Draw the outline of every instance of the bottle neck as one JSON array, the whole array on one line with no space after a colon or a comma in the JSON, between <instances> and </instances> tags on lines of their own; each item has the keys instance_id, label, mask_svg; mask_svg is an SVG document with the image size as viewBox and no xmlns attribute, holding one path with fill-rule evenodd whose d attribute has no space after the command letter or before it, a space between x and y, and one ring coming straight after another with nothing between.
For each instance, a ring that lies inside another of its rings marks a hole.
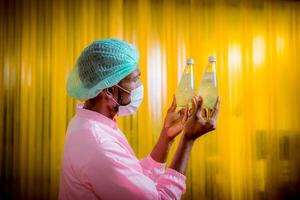
<instances>
[{"instance_id":1,"label":"bottle neck","mask_svg":"<svg viewBox=\"0 0 300 200\"><path fill-rule=\"evenodd\" d=\"M184 73L187 74L193 74L193 65L191 64L187 64L184 70Z\"/></svg>"},{"instance_id":2,"label":"bottle neck","mask_svg":"<svg viewBox=\"0 0 300 200\"><path fill-rule=\"evenodd\" d=\"M207 71L208 72L210 72L215 73L216 71L216 62L208 62Z\"/></svg>"}]
</instances>

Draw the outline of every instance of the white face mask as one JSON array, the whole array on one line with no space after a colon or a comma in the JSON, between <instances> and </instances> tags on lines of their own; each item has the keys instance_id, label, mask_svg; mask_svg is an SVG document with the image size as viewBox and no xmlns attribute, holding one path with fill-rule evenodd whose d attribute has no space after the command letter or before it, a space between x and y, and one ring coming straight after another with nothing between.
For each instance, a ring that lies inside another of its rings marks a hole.
<instances>
[{"instance_id":1,"label":"white face mask","mask_svg":"<svg viewBox=\"0 0 300 200\"><path fill-rule=\"evenodd\" d=\"M144 94L144 90L143 85L140 85L140 86L134 89L130 92L129 91L130 95L131 101L128 105L124 106L120 105L113 97L113 99L119 106L118 116L125 116L130 115L136 112L140 105L143 99ZM128 91L124 89L121 86L117 85L116 86L124 90L124 91Z\"/></svg>"},{"instance_id":2,"label":"white face mask","mask_svg":"<svg viewBox=\"0 0 300 200\"><path fill-rule=\"evenodd\" d=\"M140 86L131 91L130 95L131 99L131 103L125 106L119 106L118 116L125 116L130 115L136 112L140 105L143 99L144 93L143 94L144 90L143 85L140 85Z\"/></svg>"}]
</instances>

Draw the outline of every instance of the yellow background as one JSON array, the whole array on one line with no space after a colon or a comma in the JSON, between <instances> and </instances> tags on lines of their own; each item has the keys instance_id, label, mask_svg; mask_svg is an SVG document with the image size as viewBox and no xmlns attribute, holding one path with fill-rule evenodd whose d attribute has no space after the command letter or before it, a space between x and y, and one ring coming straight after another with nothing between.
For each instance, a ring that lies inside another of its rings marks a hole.
<instances>
[{"instance_id":1,"label":"yellow background","mask_svg":"<svg viewBox=\"0 0 300 200\"><path fill-rule=\"evenodd\" d=\"M191 57L195 60L194 72L197 91L209 55L217 55L217 72L219 91L222 100L217 130L204 136L197 141L192 153L187 173L187 190L182 199L294 199L299 198L300 174L300 113L300 72L299 68L300 46L300 4L295 2L273 1L208 1L117 0L105 1L88 0L84 1L74 0L31 0L25 1L1 0L0 21L0 145L1 196L5 198L28 199L57 199L59 182L60 164L67 125L74 114L76 102L66 95L65 85L67 77L82 49L95 39L113 37L117 37L136 44L141 54L139 65L142 74L141 78L145 87L145 97L141 107L136 115L119 120L119 124L139 158L146 156L151 150L158 138L166 111L170 104L180 78L186 58ZM177 139L168 160L169 164L178 143Z\"/></svg>"}]
</instances>

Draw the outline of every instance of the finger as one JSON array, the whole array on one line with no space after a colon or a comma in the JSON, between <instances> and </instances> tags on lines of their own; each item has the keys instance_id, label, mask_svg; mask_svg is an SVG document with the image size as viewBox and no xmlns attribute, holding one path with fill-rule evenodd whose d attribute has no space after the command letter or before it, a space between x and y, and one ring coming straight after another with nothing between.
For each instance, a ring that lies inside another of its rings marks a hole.
<instances>
[{"instance_id":1,"label":"finger","mask_svg":"<svg viewBox=\"0 0 300 200\"><path fill-rule=\"evenodd\" d=\"M195 95L192 99L192 107L190 112L192 117L194 114L195 116L197 104L196 96Z\"/></svg>"},{"instance_id":2,"label":"finger","mask_svg":"<svg viewBox=\"0 0 300 200\"><path fill-rule=\"evenodd\" d=\"M179 115L178 116L173 122L176 123L178 123L184 119L188 113L188 105L186 105L186 107L181 109L177 112L175 112ZM172 112L171 114L173 114Z\"/></svg>"},{"instance_id":3,"label":"finger","mask_svg":"<svg viewBox=\"0 0 300 200\"><path fill-rule=\"evenodd\" d=\"M206 109L201 109L201 114L202 118L206 118Z\"/></svg>"},{"instance_id":4,"label":"finger","mask_svg":"<svg viewBox=\"0 0 300 200\"><path fill-rule=\"evenodd\" d=\"M207 117L210 118L211 118L214 111L214 109L210 108L207 109L208 113Z\"/></svg>"},{"instance_id":5,"label":"finger","mask_svg":"<svg viewBox=\"0 0 300 200\"><path fill-rule=\"evenodd\" d=\"M199 96L197 101L196 114L199 112L200 113L202 108L203 100L204 99L200 96Z\"/></svg>"},{"instance_id":6,"label":"finger","mask_svg":"<svg viewBox=\"0 0 300 200\"><path fill-rule=\"evenodd\" d=\"M184 114L182 120L183 125L184 124L188 118L188 111L189 113L188 105L187 105L184 111Z\"/></svg>"},{"instance_id":7,"label":"finger","mask_svg":"<svg viewBox=\"0 0 300 200\"><path fill-rule=\"evenodd\" d=\"M216 119L218 115L219 111L220 102L220 98L219 95L215 104L214 111L212 115L212 119Z\"/></svg>"},{"instance_id":8,"label":"finger","mask_svg":"<svg viewBox=\"0 0 300 200\"><path fill-rule=\"evenodd\" d=\"M183 108L181 109L177 112L180 116L178 116L180 117L175 120L180 121L184 118L186 109L187 108Z\"/></svg>"},{"instance_id":9,"label":"finger","mask_svg":"<svg viewBox=\"0 0 300 200\"><path fill-rule=\"evenodd\" d=\"M179 110L178 112L182 118L183 114L184 116L185 108L183 108Z\"/></svg>"},{"instance_id":10,"label":"finger","mask_svg":"<svg viewBox=\"0 0 300 200\"><path fill-rule=\"evenodd\" d=\"M176 109L176 105L177 107L176 102L176 98L174 94L173 96L172 105L171 106L168 110L168 112L174 112Z\"/></svg>"}]
</instances>

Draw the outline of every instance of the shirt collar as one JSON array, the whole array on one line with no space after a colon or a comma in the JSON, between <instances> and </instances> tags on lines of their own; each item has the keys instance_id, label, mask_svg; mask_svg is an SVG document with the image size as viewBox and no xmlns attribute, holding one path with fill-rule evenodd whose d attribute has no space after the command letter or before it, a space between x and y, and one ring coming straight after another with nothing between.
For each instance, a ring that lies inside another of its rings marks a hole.
<instances>
[{"instance_id":1,"label":"shirt collar","mask_svg":"<svg viewBox=\"0 0 300 200\"><path fill-rule=\"evenodd\" d=\"M83 108L83 103L78 103L76 107L77 111L77 115L80 116L90 119L94 120L110 127L116 129L117 127L117 123L116 119L113 119L113 120L105 116L100 113L90 110Z\"/></svg>"}]
</instances>

